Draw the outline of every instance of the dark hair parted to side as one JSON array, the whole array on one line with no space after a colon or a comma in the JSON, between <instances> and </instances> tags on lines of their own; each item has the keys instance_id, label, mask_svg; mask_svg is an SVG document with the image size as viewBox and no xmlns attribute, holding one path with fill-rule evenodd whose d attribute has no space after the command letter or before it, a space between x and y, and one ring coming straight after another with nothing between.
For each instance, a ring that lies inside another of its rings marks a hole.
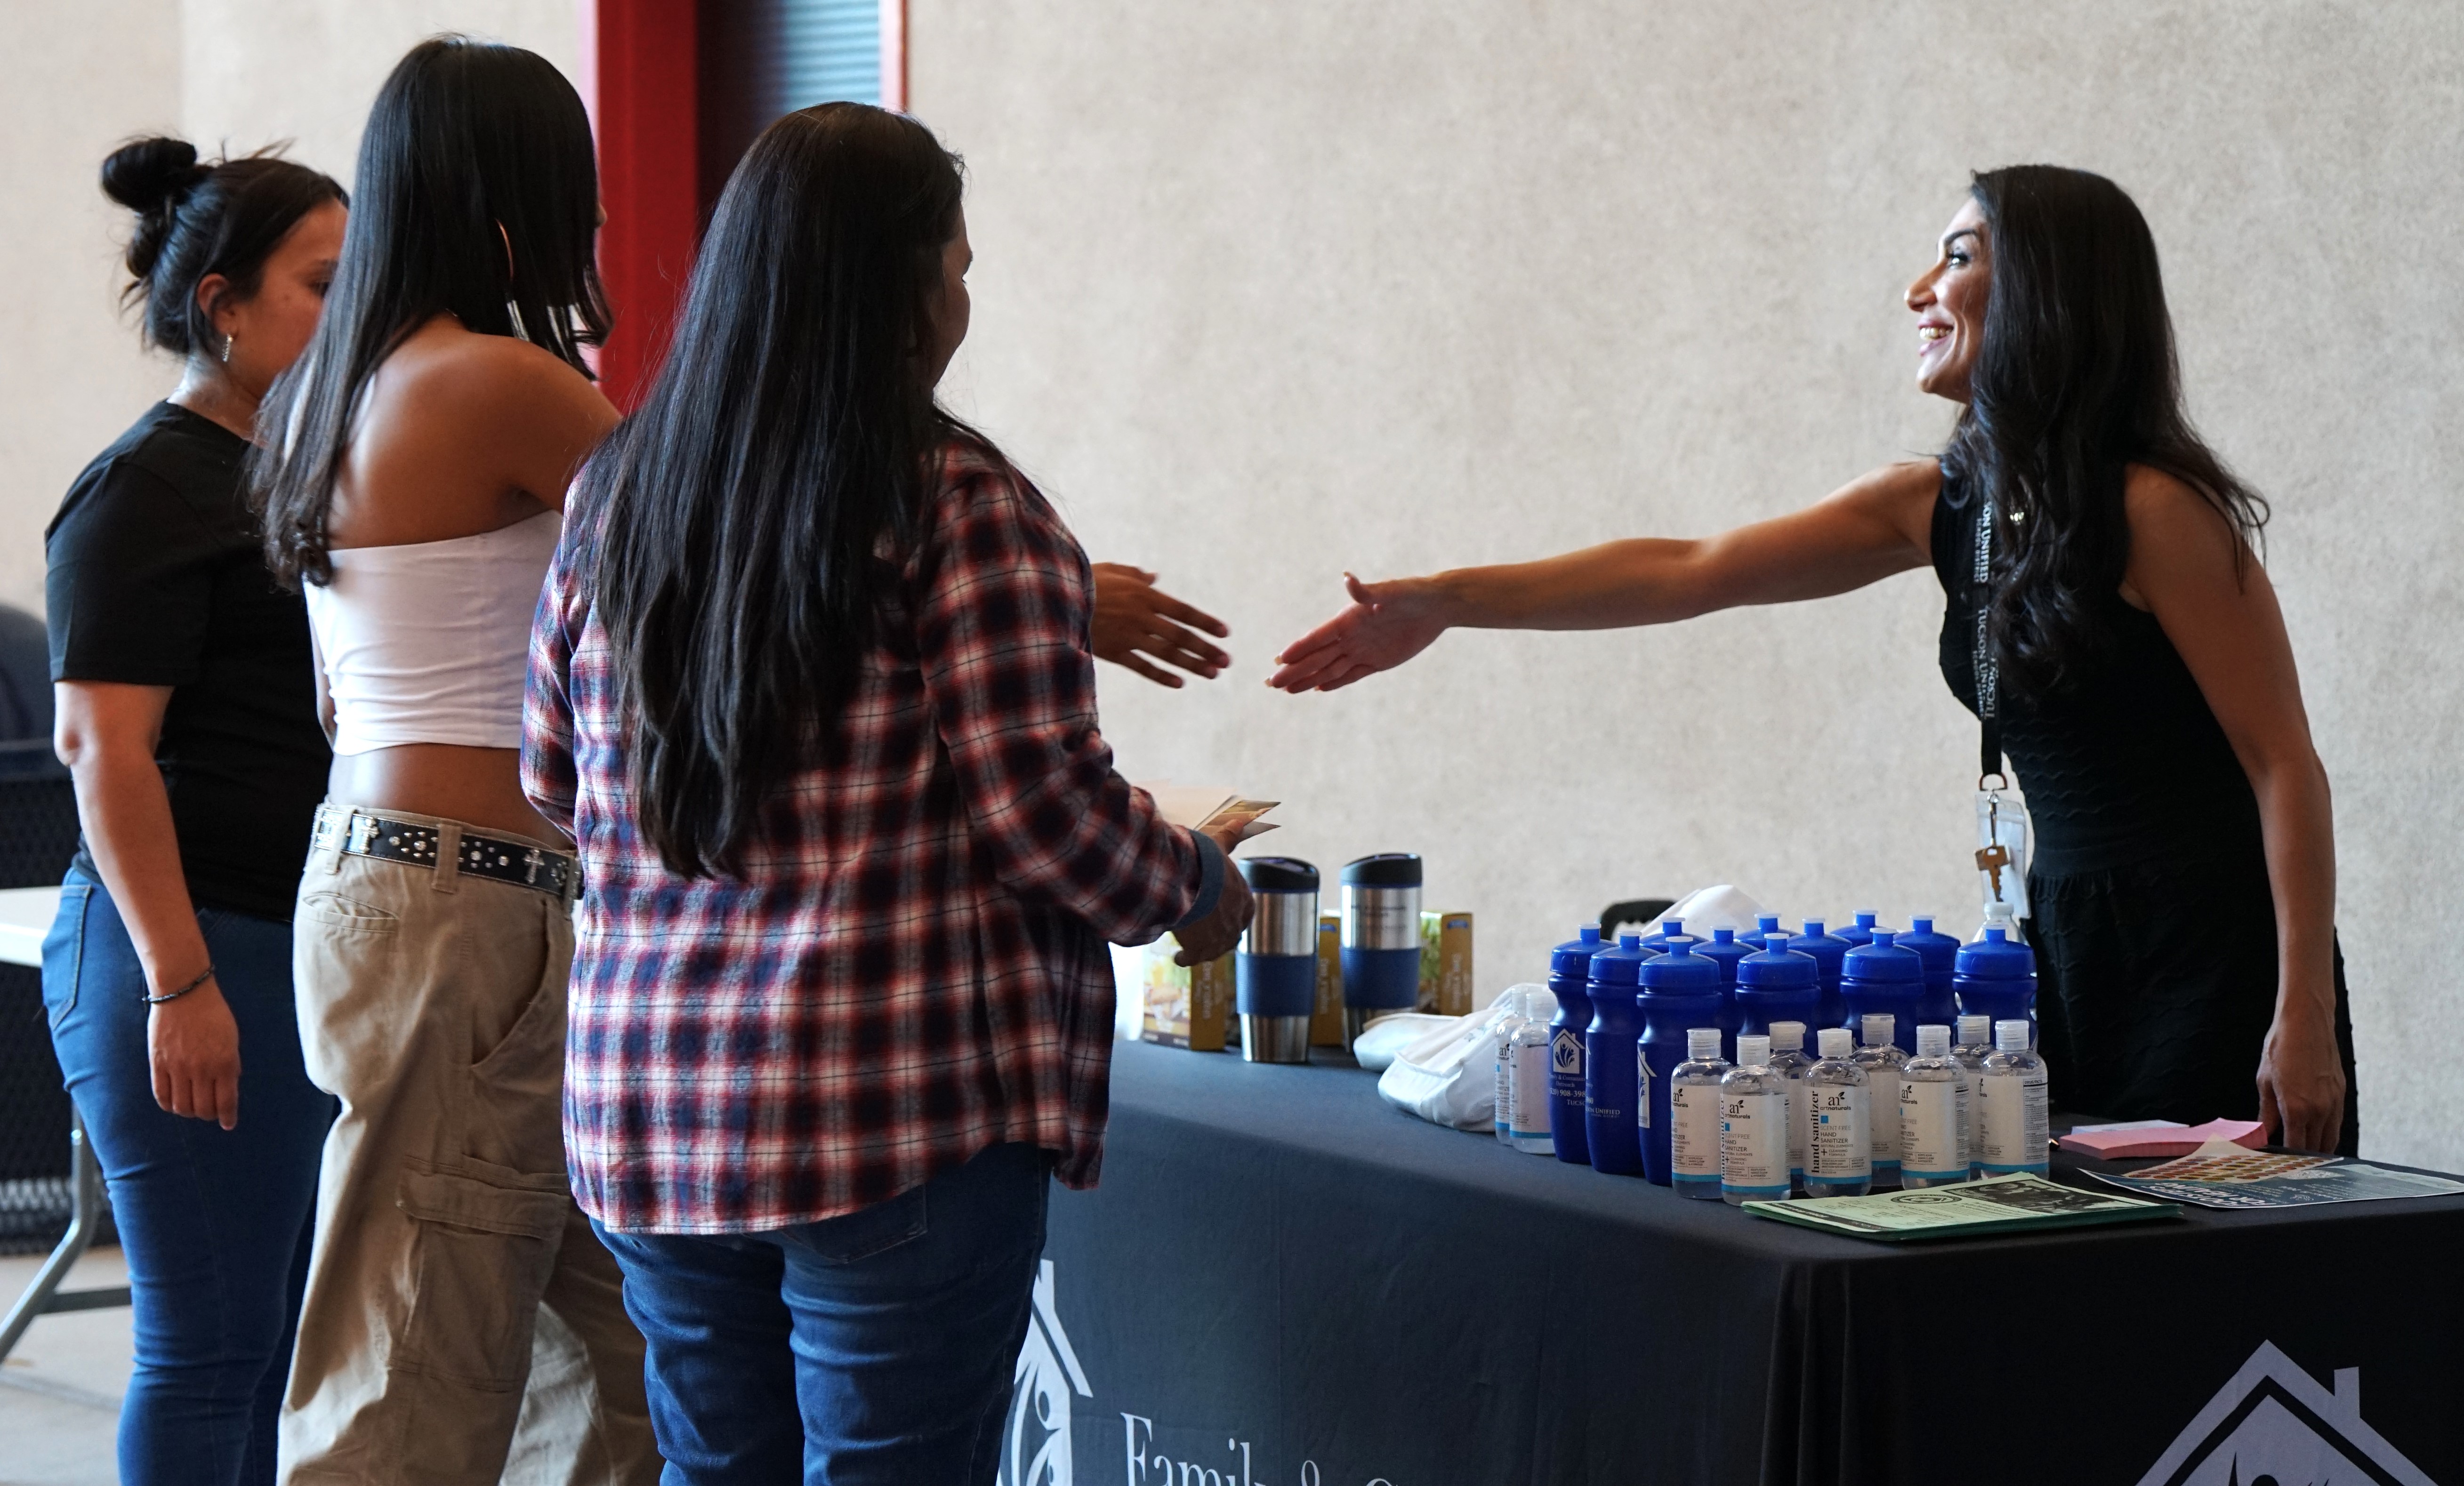
<instances>
[{"instance_id":1,"label":"dark hair parted to side","mask_svg":"<svg viewBox=\"0 0 2464 1486\"><path fill-rule=\"evenodd\" d=\"M334 485L361 392L376 368L401 342L439 314L451 314L472 332L519 337L545 347L588 376L580 348L602 342L608 319L594 260L599 204L593 142L582 100L561 73L538 55L510 46L442 35L412 48L384 83L365 127L357 164L358 196L325 310L307 350L268 393L260 418L265 443L251 459L251 487L262 509L268 562L289 585L329 579L326 528Z\"/></svg>"},{"instance_id":2,"label":"dark hair parted to side","mask_svg":"<svg viewBox=\"0 0 2464 1486\"><path fill-rule=\"evenodd\" d=\"M628 768L643 831L671 871L689 877L733 875L759 836L764 806L807 761L853 689L899 561L918 538L943 442L976 435L936 406L927 363L944 248L958 227L960 165L919 122L866 104L829 103L783 116L759 138L728 182L693 268L670 353L642 404L595 453L582 479L579 565L614 653L618 709L630 730Z\"/></svg>"},{"instance_id":3,"label":"dark hair parted to side","mask_svg":"<svg viewBox=\"0 0 2464 1486\"><path fill-rule=\"evenodd\" d=\"M1946 465L1996 501L1994 596L1990 620L2002 675L2017 695L2049 694L2066 688L2110 640L2098 609L2122 584L2130 553L2124 496L2126 465L2145 465L2181 480L2217 512L2246 547L2256 543L2268 515L2266 502L2233 474L2194 431L2183 408L2177 356L2152 233L2131 198L2110 180L2088 172L2048 165L2021 165L1978 173L1971 187L1991 229L1991 280L1983 338L1971 377L1971 399L1943 456Z\"/></svg>"},{"instance_id":4,"label":"dark hair parted to side","mask_svg":"<svg viewBox=\"0 0 2464 1486\"><path fill-rule=\"evenodd\" d=\"M235 160L202 163L193 145L172 138L139 139L113 151L100 169L103 193L137 215L137 226L123 259L132 278L122 299L143 302L143 333L148 343L179 355L219 350L210 316L198 302L197 288L209 275L224 276L238 302L257 294L266 262L301 218L326 202L348 203L341 186L320 172L280 158L273 148Z\"/></svg>"}]
</instances>

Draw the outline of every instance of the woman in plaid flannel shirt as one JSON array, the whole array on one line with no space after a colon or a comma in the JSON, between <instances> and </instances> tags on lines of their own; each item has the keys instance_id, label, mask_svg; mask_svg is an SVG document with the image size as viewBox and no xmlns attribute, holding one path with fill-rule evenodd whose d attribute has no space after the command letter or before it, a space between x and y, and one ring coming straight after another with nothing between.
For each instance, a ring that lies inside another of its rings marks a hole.
<instances>
[{"instance_id":1,"label":"woman in plaid flannel shirt","mask_svg":"<svg viewBox=\"0 0 2464 1486\"><path fill-rule=\"evenodd\" d=\"M1108 941L1139 943L1175 929L1189 961L1228 951L1249 913L1220 842L1170 825L1115 772L1095 720L1089 563L1047 502L989 444L936 408L932 390L967 328L966 245L957 162L912 119L838 103L786 116L758 141L726 189L694 269L671 355L645 403L588 466L536 622L523 775L532 800L574 837L583 868L567 1060L566 1135L575 1191L627 1271L627 1300L647 1337L653 1420L673 1481L990 1481L1041 1241L1048 1173L1089 1186L1100 1163L1112 1016Z\"/></svg>"}]
</instances>

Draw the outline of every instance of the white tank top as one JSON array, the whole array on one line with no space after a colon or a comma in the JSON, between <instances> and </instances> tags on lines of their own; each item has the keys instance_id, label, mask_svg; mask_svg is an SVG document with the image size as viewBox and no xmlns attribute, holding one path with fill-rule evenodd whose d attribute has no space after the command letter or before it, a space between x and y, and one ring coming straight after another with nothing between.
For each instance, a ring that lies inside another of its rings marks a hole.
<instances>
[{"instance_id":1,"label":"white tank top","mask_svg":"<svg viewBox=\"0 0 2464 1486\"><path fill-rule=\"evenodd\" d=\"M335 753L352 755L400 744L432 743L489 748L519 748L531 621L561 530L559 513L549 512L486 534L424 543L331 550L332 581L302 585L335 712Z\"/></svg>"}]
</instances>

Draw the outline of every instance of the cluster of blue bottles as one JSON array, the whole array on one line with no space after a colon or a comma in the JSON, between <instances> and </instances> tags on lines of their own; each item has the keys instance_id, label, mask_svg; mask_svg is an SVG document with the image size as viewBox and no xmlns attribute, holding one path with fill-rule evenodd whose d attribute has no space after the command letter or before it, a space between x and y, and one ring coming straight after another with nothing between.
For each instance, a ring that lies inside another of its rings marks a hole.
<instances>
[{"instance_id":1,"label":"cluster of blue bottles","mask_svg":"<svg viewBox=\"0 0 2464 1486\"><path fill-rule=\"evenodd\" d=\"M1738 1062L1740 1035L1770 1039L1775 1024L1801 1023L1809 1039L1826 1028L1859 1029L1866 1015L1890 1017L1890 1041L1907 1055L1918 1053L1918 1028L1947 1026L1961 1014L2029 1022L2033 1042L2035 981L2033 951L1993 925L1972 945L1935 931L1932 918L1915 917L1905 933L1880 925L1877 912L1860 911L1833 934L1820 920L1803 920L1801 934L1788 935L1776 915L1763 915L1752 932L1718 927L1705 941L1672 918L1649 935L1626 934L1607 945L1595 924L1552 951L1549 985L1558 1007L1550 1027L1550 1128L1557 1159L1670 1185L1675 1173L1670 1092L1680 1074L1711 1088ZM1717 1058L1700 1058L1712 1030L1720 1036Z\"/></svg>"}]
</instances>

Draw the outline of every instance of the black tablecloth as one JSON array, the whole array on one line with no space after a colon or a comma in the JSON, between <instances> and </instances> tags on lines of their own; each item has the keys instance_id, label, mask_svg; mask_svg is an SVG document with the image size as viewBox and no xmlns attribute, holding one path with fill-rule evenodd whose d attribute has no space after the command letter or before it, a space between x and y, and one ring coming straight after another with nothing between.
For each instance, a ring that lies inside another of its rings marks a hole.
<instances>
[{"instance_id":1,"label":"black tablecloth","mask_svg":"<svg viewBox=\"0 0 2464 1486\"><path fill-rule=\"evenodd\" d=\"M1109 1151L1098 1190L1053 1196L1043 1284L1005 1440L1004 1480L1023 1486L1445 1486L1516 1482L2225 1482L2464 1478L2464 1442L2447 1354L2464 1318L2464 1196L2253 1213L2190 1211L2182 1220L1900 1247L1832 1237L1425 1124L1387 1107L1356 1068L1246 1066L1238 1058L1122 1043L1116 1052Z\"/></svg>"}]
</instances>

